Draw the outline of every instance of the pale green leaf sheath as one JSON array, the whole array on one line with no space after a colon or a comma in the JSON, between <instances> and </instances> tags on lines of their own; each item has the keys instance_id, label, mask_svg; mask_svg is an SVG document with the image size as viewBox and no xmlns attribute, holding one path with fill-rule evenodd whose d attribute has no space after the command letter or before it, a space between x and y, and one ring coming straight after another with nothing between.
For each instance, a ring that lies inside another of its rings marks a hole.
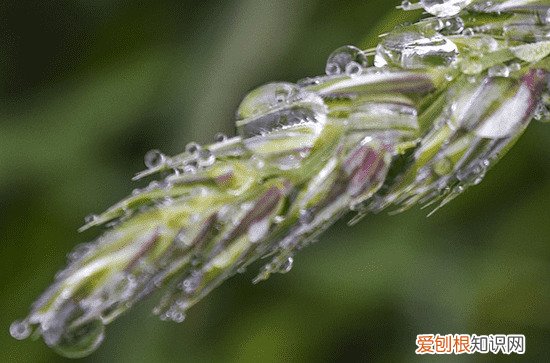
<instances>
[{"instance_id":1,"label":"pale green leaf sheath","mask_svg":"<svg viewBox=\"0 0 550 363\"><path fill-rule=\"evenodd\" d=\"M11 325L10 332L16 339L41 336L47 345L64 355L76 358L90 353L103 341L104 326L143 298L160 289L165 293L154 312L162 319L183 322L186 311L220 283L262 257L268 258L254 281L265 280L272 273L290 271L296 251L313 242L322 231L351 210L355 212L352 224L370 212L400 211L417 204L440 207L472 185L478 184L491 166L512 146L533 118L544 120L549 117L548 73L550 69L550 0L471 0L423 0L418 3L402 2L404 10L425 9L418 23L400 26L382 37L376 49L363 50L350 46L340 47L328 58L325 75L291 83L271 83L248 93L237 112L237 137L218 135L213 145L188 144L184 153L170 157L153 150L146 155L147 169L135 178L156 178L146 188L138 190L100 215L90 217L83 229L106 224L104 233L94 242L79 246L69 255L68 266L56 276L54 283L32 306L28 317Z\"/></svg>"}]
</instances>

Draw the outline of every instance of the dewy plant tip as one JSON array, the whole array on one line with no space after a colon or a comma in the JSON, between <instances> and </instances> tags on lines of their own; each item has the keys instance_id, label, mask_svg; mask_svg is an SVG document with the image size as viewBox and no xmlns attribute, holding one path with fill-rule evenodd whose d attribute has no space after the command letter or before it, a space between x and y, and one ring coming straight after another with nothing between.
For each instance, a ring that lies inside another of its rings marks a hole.
<instances>
[{"instance_id":1,"label":"dewy plant tip","mask_svg":"<svg viewBox=\"0 0 550 363\"><path fill-rule=\"evenodd\" d=\"M104 338L104 326L157 289L165 292L154 312L162 319L182 322L188 309L226 279L263 257L271 257L254 281L266 280L272 273L290 271L296 251L313 242L332 223L350 211L356 212L351 224L367 214L389 209L396 213L417 204L439 208L468 188L481 182L486 172L510 149L532 119L548 120L548 76L550 69L550 1L508 0L441 0L416 2L403 1L402 10L424 9L426 13L417 23L400 26L382 37L377 48L365 51L353 46L340 47L328 57L325 75L304 79L296 83L270 83L249 93L238 108L236 120L237 136L216 135L214 142L208 145L188 144L183 153L170 157L154 149L145 155L146 169L134 178L156 178L143 189L139 189L101 214L89 216L83 229L105 225L103 234L92 243L81 245L69 254L67 266L31 308L28 316L9 327L13 338L42 337L46 344L67 357L81 357L95 350Z\"/></svg>"}]
</instances>

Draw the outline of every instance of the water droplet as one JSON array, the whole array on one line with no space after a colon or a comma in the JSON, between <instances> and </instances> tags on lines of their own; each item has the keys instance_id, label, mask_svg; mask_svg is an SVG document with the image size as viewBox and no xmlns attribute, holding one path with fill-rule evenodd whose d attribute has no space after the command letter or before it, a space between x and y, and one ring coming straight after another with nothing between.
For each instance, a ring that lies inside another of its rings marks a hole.
<instances>
[{"instance_id":1,"label":"water droplet","mask_svg":"<svg viewBox=\"0 0 550 363\"><path fill-rule=\"evenodd\" d=\"M464 29L464 22L461 17L456 16L458 17L452 17L445 20L443 25L446 32L453 34L457 34L462 32Z\"/></svg>"},{"instance_id":2,"label":"water droplet","mask_svg":"<svg viewBox=\"0 0 550 363\"><path fill-rule=\"evenodd\" d=\"M401 7L402 9L407 11L408 10L412 10L411 7L412 5L410 1L408 0L403 0L401 4Z\"/></svg>"},{"instance_id":3,"label":"water droplet","mask_svg":"<svg viewBox=\"0 0 550 363\"><path fill-rule=\"evenodd\" d=\"M223 133L219 133L215 135L214 141L217 142L223 142L227 140L229 138Z\"/></svg>"},{"instance_id":4,"label":"water droplet","mask_svg":"<svg viewBox=\"0 0 550 363\"><path fill-rule=\"evenodd\" d=\"M195 174L197 171L197 167L196 165L188 164L184 166L182 170L184 174Z\"/></svg>"},{"instance_id":5,"label":"water droplet","mask_svg":"<svg viewBox=\"0 0 550 363\"><path fill-rule=\"evenodd\" d=\"M471 37L475 35L475 31L471 28L465 28L463 32L462 31L462 35L466 36L467 37Z\"/></svg>"},{"instance_id":6,"label":"water droplet","mask_svg":"<svg viewBox=\"0 0 550 363\"><path fill-rule=\"evenodd\" d=\"M488 69L488 75L491 77L509 77L510 73L510 69L505 65L497 65Z\"/></svg>"},{"instance_id":7,"label":"water droplet","mask_svg":"<svg viewBox=\"0 0 550 363\"><path fill-rule=\"evenodd\" d=\"M352 77L361 75L363 68L362 66L355 62L351 62L346 65L345 72L346 75Z\"/></svg>"},{"instance_id":8,"label":"water droplet","mask_svg":"<svg viewBox=\"0 0 550 363\"><path fill-rule=\"evenodd\" d=\"M420 0L421 6L429 13L438 17L444 17L453 16L457 14L469 4L472 0Z\"/></svg>"},{"instance_id":9,"label":"water droplet","mask_svg":"<svg viewBox=\"0 0 550 363\"><path fill-rule=\"evenodd\" d=\"M292 257L288 257L288 258L281 266L279 270L279 272L283 274L286 273L290 272L293 266L293 263L294 261Z\"/></svg>"},{"instance_id":10,"label":"water droplet","mask_svg":"<svg viewBox=\"0 0 550 363\"><path fill-rule=\"evenodd\" d=\"M194 142L191 142L186 145L185 150L188 153L193 155L197 153L198 153L201 148L200 145Z\"/></svg>"},{"instance_id":11,"label":"water droplet","mask_svg":"<svg viewBox=\"0 0 550 363\"><path fill-rule=\"evenodd\" d=\"M297 83L298 86L302 87L306 87L316 85L320 83L322 77L310 77L299 80Z\"/></svg>"},{"instance_id":12,"label":"water droplet","mask_svg":"<svg viewBox=\"0 0 550 363\"><path fill-rule=\"evenodd\" d=\"M91 214L87 216L86 216L84 220L86 224L88 224L96 222L99 218L99 216L95 214Z\"/></svg>"},{"instance_id":13,"label":"water droplet","mask_svg":"<svg viewBox=\"0 0 550 363\"><path fill-rule=\"evenodd\" d=\"M158 150L154 149L149 151L145 154L144 159L145 166L149 169L153 169L158 167L162 165L166 162L167 158L166 157L163 153Z\"/></svg>"},{"instance_id":14,"label":"water droplet","mask_svg":"<svg viewBox=\"0 0 550 363\"><path fill-rule=\"evenodd\" d=\"M183 291L187 294L189 295L195 292L200 285L200 284L202 280L202 273L198 271L193 271L190 276L185 279L182 281L180 286Z\"/></svg>"},{"instance_id":15,"label":"water droplet","mask_svg":"<svg viewBox=\"0 0 550 363\"><path fill-rule=\"evenodd\" d=\"M348 46L343 46L337 49L328 57L325 71L327 75L332 76L345 74L349 76L353 76L358 75L362 72L363 68L368 66L368 61L364 52L355 46L347 45Z\"/></svg>"},{"instance_id":16,"label":"water droplet","mask_svg":"<svg viewBox=\"0 0 550 363\"><path fill-rule=\"evenodd\" d=\"M170 317L172 321L178 323L182 323L185 319L185 315L184 313L180 311L175 310L171 313Z\"/></svg>"},{"instance_id":17,"label":"water droplet","mask_svg":"<svg viewBox=\"0 0 550 363\"><path fill-rule=\"evenodd\" d=\"M208 167L214 164L216 158L212 152L208 149L201 149L198 153L198 158L197 162L199 167Z\"/></svg>"},{"instance_id":18,"label":"water droplet","mask_svg":"<svg viewBox=\"0 0 550 363\"><path fill-rule=\"evenodd\" d=\"M521 69L521 65L515 61L508 66L510 72L516 72L520 70Z\"/></svg>"},{"instance_id":19,"label":"water droplet","mask_svg":"<svg viewBox=\"0 0 550 363\"><path fill-rule=\"evenodd\" d=\"M300 94L300 87L290 83L281 82L279 83L270 83L262 86L248 93L241 103L237 111L237 119L241 120L262 115L280 107L283 105L291 103Z\"/></svg>"},{"instance_id":20,"label":"water droplet","mask_svg":"<svg viewBox=\"0 0 550 363\"><path fill-rule=\"evenodd\" d=\"M86 324L72 329L62 334L58 342L51 346L52 348L62 355L69 358L80 358L89 355L99 347L104 338L104 324L98 319L87 323Z\"/></svg>"},{"instance_id":21,"label":"water droplet","mask_svg":"<svg viewBox=\"0 0 550 363\"><path fill-rule=\"evenodd\" d=\"M308 123L309 124L324 122L324 117L327 112L327 108L322 98L316 93L300 89L298 86L288 83L272 83L260 87L247 95L241 103L237 112L237 125L238 133L245 138L251 138L255 136L264 136L269 133L277 130L286 129Z\"/></svg>"},{"instance_id":22,"label":"water droplet","mask_svg":"<svg viewBox=\"0 0 550 363\"><path fill-rule=\"evenodd\" d=\"M400 28L387 35L378 46L376 51L375 62L378 66L388 62L404 68L411 69L439 66L449 66L456 60L458 53L458 48L452 41L440 34L434 32L426 33L406 28L402 29Z\"/></svg>"},{"instance_id":23,"label":"water droplet","mask_svg":"<svg viewBox=\"0 0 550 363\"><path fill-rule=\"evenodd\" d=\"M28 322L29 321L23 320L19 320L21 321L15 321L11 324L9 329L10 333L11 336L16 339L21 340L25 339L30 335L32 331Z\"/></svg>"}]
</instances>

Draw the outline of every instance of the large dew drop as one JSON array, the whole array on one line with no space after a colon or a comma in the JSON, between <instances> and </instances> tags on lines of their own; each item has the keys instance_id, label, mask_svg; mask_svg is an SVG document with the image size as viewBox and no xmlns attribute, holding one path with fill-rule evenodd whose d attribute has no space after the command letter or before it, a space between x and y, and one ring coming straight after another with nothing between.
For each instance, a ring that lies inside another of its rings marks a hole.
<instances>
[{"instance_id":1,"label":"large dew drop","mask_svg":"<svg viewBox=\"0 0 550 363\"><path fill-rule=\"evenodd\" d=\"M413 69L443 66L449 66L455 61L458 55L458 48L452 41L442 35L437 33L427 34L412 29L398 29L386 36L377 48L375 59L375 65L379 67L389 64L396 65L408 69Z\"/></svg>"},{"instance_id":2,"label":"large dew drop","mask_svg":"<svg viewBox=\"0 0 550 363\"><path fill-rule=\"evenodd\" d=\"M360 48L348 45L347 46L343 46L335 50L328 58L325 71L328 76L341 75L355 76L361 74L364 68L368 66L367 58L364 52Z\"/></svg>"},{"instance_id":3,"label":"large dew drop","mask_svg":"<svg viewBox=\"0 0 550 363\"><path fill-rule=\"evenodd\" d=\"M247 95L239 106L237 113L237 129L240 135L246 138L256 136L263 135L276 130L310 122L319 122L326 113L326 107L321 97L314 93L302 90L297 85L289 83L270 83L254 90Z\"/></svg>"},{"instance_id":4,"label":"large dew drop","mask_svg":"<svg viewBox=\"0 0 550 363\"><path fill-rule=\"evenodd\" d=\"M144 161L145 164L148 169L153 169L160 166L166 161L166 157L163 153L158 150L150 150L145 154Z\"/></svg>"},{"instance_id":5,"label":"large dew drop","mask_svg":"<svg viewBox=\"0 0 550 363\"><path fill-rule=\"evenodd\" d=\"M12 323L9 330L12 337L16 339L21 340L25 339L30 335L32 331L29 324L26 320L21 320L23 321L16 321Z\"/></svg>"},{"instance_id":6,"label":"large dew drop","mask_svg":"<svg viewBox=\"0 0 550 363\"><path fill-rule=\"evenodd\" d=\"M420 3L423 8L429 13L436 16L440 17L444 17L453 16L459 13L463 9L471 3L471 0L421 0Z\"/></svg>"},{"instance_id":7,"label":"large dew drop","mask_svg":"<svg viewBox=\"0 0 550 363\"><path fill-rule=\"evenodd\" d=\"M101 320L94 320L86 324L64 333L56 344L51 347L62 355L69 358L80 358L89 355L99 347L104 338L104 326Z\"/></svg>"}]
</instances>

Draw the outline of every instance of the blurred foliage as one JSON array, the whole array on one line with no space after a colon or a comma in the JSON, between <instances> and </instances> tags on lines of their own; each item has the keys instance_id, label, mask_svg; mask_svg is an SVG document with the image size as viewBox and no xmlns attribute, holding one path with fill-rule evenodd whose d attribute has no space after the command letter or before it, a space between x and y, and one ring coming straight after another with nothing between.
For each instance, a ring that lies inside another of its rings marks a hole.
<instances>
[{"instance_id":1,"label":"blurred foliage","mask_svg":"<svg viewBox=\"0 0 550 363\"><path fill-rule=\"evenodd\" d=\"M132 190L131 175L142 168L142 154L154 147L171 154L181 151L188 141L209 141L217 131L233 133L233 113L244 94L253 87L272 80L294 80L323 72L326 55L342 44L374 45L373 37L405 19L391 15L392 1L202 1L151 0L139 2L78 0L70 2L2 1L0 7L0 266L1 272L0 359L7 362L63 361L41 342L15 341L7 333L11 321L26 314L29 304L51 281L71 247L94 236L95 231L78 236L75 231L87 213L102 210ZM151 304L143 304L108 327L106 343L87 361L205 361L413 361L416 333L524 333L527 337L527 357L531 362L550 356L550 223L550 152L550 126L534 123L510 154L496 166L483 183L428 219L427 211L415 210L396 216L376 215L351 228L341 222L327 232L318 244L298 254L293 272L254 286L249 283L255 270L233 278L192 309L182 325L158 321L150 312ZM495 356L447 357L453 361L492 360Z\"/></svg>"}]
</instances>

